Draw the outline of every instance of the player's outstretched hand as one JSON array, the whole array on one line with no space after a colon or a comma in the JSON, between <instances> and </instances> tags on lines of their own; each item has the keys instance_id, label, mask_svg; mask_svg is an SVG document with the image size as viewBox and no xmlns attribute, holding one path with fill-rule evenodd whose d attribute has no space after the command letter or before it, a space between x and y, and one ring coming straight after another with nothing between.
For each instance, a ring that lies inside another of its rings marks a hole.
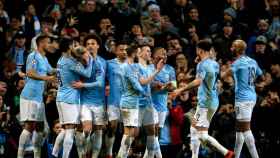
<instances>
[{"instance_id":1,"label":"player's outstretched hand","mask_svg":"<svg viewBox=\"0 0 280 158\"><path fill-rule=\"evenodd\" d=\"M84 88L83 87L83 83L80 81L73 81L72 84L71 84L73 88L78 89Z\"/></svg>"},{"instance_id":2,"label":"player's outstretched hand","mask_svg":"<svg viewBox=\"0 0 280 158\"><path fill-rule=\"evenodd\" d=\"M52 75L51 76L47 76L45 77L45 81L50 82L55 82L56 81L56 77Z\"/></svg>"}]
</instances>

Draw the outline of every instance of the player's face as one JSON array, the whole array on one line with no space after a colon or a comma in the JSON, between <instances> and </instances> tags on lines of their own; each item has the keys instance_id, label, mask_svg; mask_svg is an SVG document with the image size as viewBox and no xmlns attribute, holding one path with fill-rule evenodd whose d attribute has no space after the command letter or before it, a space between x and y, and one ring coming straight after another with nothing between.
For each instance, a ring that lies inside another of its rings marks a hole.
<instances>
[{"instance_id":1,"label":"player's face","mask_svg":"<svg viewBox=\"0 0 280 158\"><path fill-rule=\"evenodd\" d=\"M51 46L51 42L49 38L45 38L42 43L42 47L45 52L49 52L49 50Z\"/></svg>"},{"instance_id":2,"label":"player's face","mask_svg":"<svg viewBox=\"0 0 280 158\"><path fill-rule=\"evenodd\" d=\"M197 56L199 59L200 61L201 59L201 55L203 50L199 48L196 48L196 52Z\"/></svg>"},{"instance_id":3,"label":"player's face","mask_svg":"<svg viewBox=\"0 0 280 158\"><path fill-rule=\"evenodd\" d=\"M143 46L140 54L140 57L147 61L151 59L151 51L150 47L146 46L144 48Z\"/></svg>"},{"instance_id":4,"label":"player's face","mask_svg":"<svg viewBox=\"0 0 280 158\"><path fill-rule=\"evenodd\" d=\"M163 48L159 49L158 49L153 56L153 60L155 61L156 64L159 60L163 59L165 63L167 59L167 57L166 50Z\"/></svg>"},{"instance_id":5,"label":"player's face","mask_svg":"<svg viewBox=\"0 0 280 158\"><path fill-rule=\"evenodd\" d=\"M127 55L126 48L127 50L127 45L123 44L119 45L116 47L116 54L118 57L118 58L122 59L126 59Z\"/></svg>"},{"instance_id":6,"label":"player's face","mask_svg":"<svg viewBox=\"0 0 280 158\"><path fill-rule=\"evenodd\" d=\"M239 49L238 43L237 42L233 42L233 43L230 49L234 56L236 56L238 52L237 50Z\"/></svg>"},{"instance_id":7,"label":"player's face","mask_svg":"<svg viewBox=\"0 0 280 158\"><path fill-rule=\"evenodd\" d=\"M86 44L86 48L90 53L97 52L100 46L99 46L98 42L94 39L91 39L87 40Z\"/></svg>"}]
</instances>

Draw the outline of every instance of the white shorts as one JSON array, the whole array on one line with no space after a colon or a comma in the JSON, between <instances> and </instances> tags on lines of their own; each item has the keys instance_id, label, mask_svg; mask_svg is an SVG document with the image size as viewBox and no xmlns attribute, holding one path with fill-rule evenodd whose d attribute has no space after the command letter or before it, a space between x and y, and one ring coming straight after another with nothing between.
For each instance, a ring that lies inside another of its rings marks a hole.
<instances>
[{"instance_id":1,"label":"white shorts","mask_svg":"<svg viewBox=\"0 0 280 158\"><path fill-rule=\"evenodd\" d=\"M236 102L235 105L236 119L242 121L250 122L251 120L251 118L254 106L255 106L255 102L253 101L249 101L245 102Z\"/></svg>"},{"instance_id":2,"label":"white shorts","mask_svg":"<svg viewBox=\"0 0 280 158\"><path fill-rule=\"evenodd\" d=\"M157 122L159 127L162 128L164 127L164 125L166 118L168 114L168 112L166 111L160 112L156 111L155 118L156 122Z\"/></svg>"},{"instance_id":3,"label":"white shorts","mask_svg":"<svg viewBox=\"0 0 280 158\"><path fill-rule=\"evenodd\" d=\"M137 109L129 109L121 108L120 110L122 118L123 124L124 126L129 127L129 126L132 127L138 127L139 125L139 110Z\"/></svg>"},{"instance_id":4,"label":"white shorts","mask_svg":"<svg viewBox=\"0 0 280 158\"><path fill-rule=\"evenodd\" d=\"M84 121L92 121L94 125L105 125L105 113L104 106L94 106L82 105L81 110L81 119L82 123Z\"/></svg>"},{"instance_id":5,"label":"white shorts","mask_svg":"<svg viewBox=\"0 0 280 158\"><path fill-rule=\"evenodd\" d=\"M215 113L217 109L203 108L202 108L198 106L197 107L196 112L194 116L195 121L196 119L196 124L194 124L198 127L200 127L209 128L211 120Z\"/></svg>"},{"instance_id":6,"label":"white shorts","mask_svg":"<svg viewBox=\"0 0 280 158\"><path fill-rule=\"evenodd\" d=\"M57 107L59 115L59 120L62 125L65 124L77 124L81 123L79 122L80 116L80 110L81 110L79 105L75 104L70 104L62 102L57 102Z\"/></svg>"},{"instance_id":7,"label":"white shorts","mask_svg":"<svg viewBox=\"0 0 280 158\"><path fill-rule=\"evenodd\" d=\"M154 125L158 122L158 118L156 110L151 106L147 106L144 108L139 108L139 125L144 125L142 126L151 125L155 124Z\"/></svg>"},{"instance_id":8,"label":"white shorts","mask_svg":"<svg viewBox=\"0 0 280 158\"><path fill-rule=\"evenodd\" d=\"M108 106L107 107L107 111L108 121L116 120L120 120L121 119L120 108L116 106L110 105Z\"/></svg>"},{"instance_id":9,"label":"white shorts","mask_svg":"<svg viewBox=\"0 0 280 158\"><path fill-rule=\"evenodd\" d=\"M38 121L42 122L44 121L45 113L45 109L44 104L36 101L24 99L25 98L20 97L20 120L23 121Z\"/></svg>"}]
</instances>

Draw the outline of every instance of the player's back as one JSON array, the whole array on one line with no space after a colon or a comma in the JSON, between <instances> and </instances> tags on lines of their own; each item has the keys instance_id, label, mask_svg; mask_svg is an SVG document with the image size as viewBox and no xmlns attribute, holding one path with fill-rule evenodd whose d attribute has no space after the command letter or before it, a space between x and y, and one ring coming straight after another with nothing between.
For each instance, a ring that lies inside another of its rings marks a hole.
<instances>
[{"instance_id":1,"label":"player's back","mask_svg":"<svg viewBox=\"0 0 280 158\"><path fill-rule=\"evenodd\" d=\"M263 73L262 72L255 60L254 60L247 56L242 56L236 60L232 65L232 70L235 82L235 100L238 101L254 101L256 100L255 83L256 77L261 75Z\"/></svg>"},{"instance_id":2,"label":"player's back","mask_svg":"<svg viewBox=\"0 0 280 158\"><path fill-rule=\"evenodd\" d=\"M74 59L75 58L70 57L62 56L59 60L57 64L57 75L59 83L59 85L57 95L57 101L59 101L68 103L73 104L78 104L80 99L80 94L79 90L72 87L71 85L73 81L77 81L80 80L80 76L71 69L71 67L75 66L78 67L83 66Z\"/></svg>"},{"instance_id":3,"label":"player's back","mask_svg":"<svg viewBox=\"0 0 280 158\"><path fill-rule=\"evenodd\" d=\"M144 94L144 92L143 88L139 82L139 70L137 65L135 64L131 64L125 63L124 66L124 77L121 79L123 80L122 82L123 92L121 97L120 106L126 108L138 108L139 102L139 98L140 94Z\"/></svg>"},{"instance_id":4,"label":"player's back","mask_svg":"<svg viewBox=\"0 0 280 158\"><path fill-rule=\"evenodd\" d=\"M215 108L218 106L219 102L218 98L217 85L218 78L219 72L219 65L216 61L209 58L200 62L197 66L197 76L202 79L202 82L198 89L198 102L199 106L204 107L211 107Z\"/></svg>"}]
</instances>

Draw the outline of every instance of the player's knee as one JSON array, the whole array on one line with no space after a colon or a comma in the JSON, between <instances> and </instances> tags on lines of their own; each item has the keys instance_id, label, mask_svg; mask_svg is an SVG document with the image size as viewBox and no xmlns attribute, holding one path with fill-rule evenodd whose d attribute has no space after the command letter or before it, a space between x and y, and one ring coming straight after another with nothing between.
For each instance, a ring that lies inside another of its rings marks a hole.
<instances>
[{"instance_id":1,"label":"player's knee","mask_svg":"<svg viewBox=\"0 0 280 158\"><path fill-rule=\"evenodd\" d=\"M198 133L197 129L191 126L190 131L191 139L198 139Z\"/></svg>"},{"instance_id":2,"label":"player's knee","mask_svg":"<svg viewBox=\"0 0 280 158\"><path fill-rule=\"evenodd\" d=\"M64 125L65 129L74 129L75 127L75 125L73 124L66 124Z\"/></svg>"},{"instance_id":3,"label":"player's knee","mask_svg":"<svg viewBox=\"0 0 280 158\"><path fill-rule=\"evenodd\" d=\"M153 125L149 125L145 126L145 129L147 133L147 135L155 135L156 129L155 131L155 126Z\"/></svg>"},{"instance_id":4,"label":"player's knee","mask_svg":"<svg viewBox=\"0 0 280 158\"><path fill-rule=\"evenodd\" d=\"M207 132L203 131L199 132L198 131L198 136L199 140L203 141L201 142L206 142L207 141L209 136Z\"/></svg>"},{"instance_id":5,"label":"player's knee","mask_svg":"<svg viewBox=\"0 0 280 158\"><path fill-rule=\"evenodd\" d=\"M102 129L104 128L103 125L95 125L93 128L94 131L104 130Z\"/></svg>"},{"instance_id":6,"label":"player's knee","mask_svg":"<svg viewBox=\"0 0 280 158\"><path fill-rule=\"evenodd\" d=\"M114 125L110 124L106 130L108 131L106 131L108 136L111 137L113 137L114 136L117 129L117 125Z\"/></svg>"},{"instance_id":7,"label":"player's knee","mask_svg":"<svg viewBox=\"0 0 280 158\"><path fill-rule=\"evenodd\" d=\"M245 132L249 130L250 130L250 122L246 122L238 121L237 120L236 127L237 132Z\"/></svg>"},{"instance_id":8,"label":"player's knee","mask_svg":"<svg viewBox=\"0 0 280 158\"><path fill-rule=\"evenodd\" d=\"M92 128L87 126L88 127L84 127L83 130L83 131L86 135L90 135L92 131Z\"/></svg>"},{"instance_id":9,"label":"player's knee","mask_svg":"<svg viewBox=\"0 0 280 158\"><path fill-rule=\"evenodd\" d=\"M118 125L117 121L111 121L108 126L108 128L112 131L116 131Z\"/></svg>"}]
</instances>

